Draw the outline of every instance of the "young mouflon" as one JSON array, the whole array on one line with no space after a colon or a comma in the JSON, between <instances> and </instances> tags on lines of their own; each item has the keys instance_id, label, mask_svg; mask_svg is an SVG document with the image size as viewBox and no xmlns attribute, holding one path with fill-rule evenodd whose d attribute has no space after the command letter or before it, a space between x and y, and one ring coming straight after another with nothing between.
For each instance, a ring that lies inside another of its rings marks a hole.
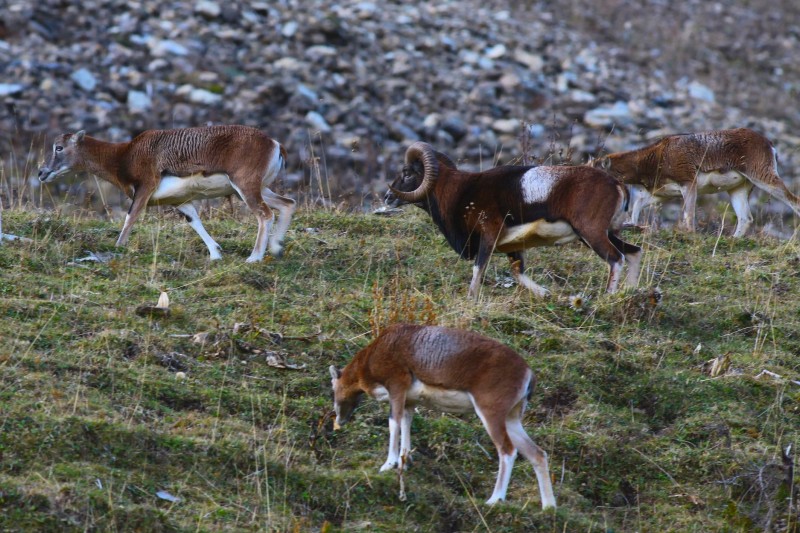
<instances>
[{"instance_id":1,"label":"young mouflon","mask_svg":"<svg viewBox=\"0 0 800 533\"><path fill-rule=\"evenodd\" d=\"M543 508L556 507L548 466L547 454L529 438L522 425L523 414L535 384L534 374L522 357L505 345L470 331L441 327L404 324L394 324L384 329L376 339L358 353L347 366L340 370L330 366L336 418L333 427L337 430L350 418L362 395L366 393L376 399L390 404L388 456L380 471L401 467L411 450L410 431L414 406L421 405L446 412L463 413L476 412L496 447L499 457L499 470L494 490L486 504L493 504L505 498L517 451L532 463L537 478Z\"/></svg>"},{"instance_id":2,"label":"young mouflon","mask_svg":"<svg viewBox=\"0 0 800 533\"><path fill-rule=\"evenodd\" d=\"M727 191L737 219L734 237L744 236L753 220L749 204L749 197L754 185L787 205L800 217L800 198L788 190L778 174L776 150L768 139L756 131L746 128L738 128L668 136L639 149L609 154L592 161L590 165L602 168L632 188L635 199L632 206L630 221L636 225L642 208L651 203L658 204L672 198L683 198L682 225L687 231L695 231L695 207L698 195Z\"/></svg>"},{"instance_id":3,"label":"young mouflon","mask_svg":"<svg viewBox=\"0 0 800 533\"><path fill-rule=\"evenodd\" d=\"M286 152L280 144L255 128L239 125L222 125L168 130L147 130L128 142L116 143L105 142L86 135L84 131L61 135L55 140L49 159L39 170L39 180L45 184L67 174L88 172L119 187L132 201L116 246L125 246L132 226L147 205L173 205L185 218L206 244L212 260L221 258L220 245L206 232L192 201L237 194L257 217L258 229L255 246L247 262L263 260L268 244L272 254L278 256L282 251L282 242L295 209L295 201L272 192L269 187L285 164ZM280 213L275 234L269 236L274 216L272 208Z\"/></svg>"}]
</instances>

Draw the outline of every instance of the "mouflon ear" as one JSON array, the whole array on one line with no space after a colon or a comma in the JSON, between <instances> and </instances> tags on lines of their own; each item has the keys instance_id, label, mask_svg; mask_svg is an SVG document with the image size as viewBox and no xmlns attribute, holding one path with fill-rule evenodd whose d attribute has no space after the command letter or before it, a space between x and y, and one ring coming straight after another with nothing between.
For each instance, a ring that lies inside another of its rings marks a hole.
<instances>
[{"instance_id":1,"label":"mouflon ear","mask_svg":"<svg viewBox=\"0 0 800 533\"><path fill-rule=\"evenodd\" d=\"M339 379L341 375L341 371L337 369L333 364L329 368L331 376L333 380Z\"/></svg>"},{"instance_id":2,"label":"mouflon ear","mask_svg":"<svg viewBox=\"0 0 800 533\"><path fill-rule=\"evenodd\" d=\"M81 130L73 134L70 138L70 143L74 145L75 145L83 141L84 138L86 133L85 130Z\"/></svg>"}]
</instances>

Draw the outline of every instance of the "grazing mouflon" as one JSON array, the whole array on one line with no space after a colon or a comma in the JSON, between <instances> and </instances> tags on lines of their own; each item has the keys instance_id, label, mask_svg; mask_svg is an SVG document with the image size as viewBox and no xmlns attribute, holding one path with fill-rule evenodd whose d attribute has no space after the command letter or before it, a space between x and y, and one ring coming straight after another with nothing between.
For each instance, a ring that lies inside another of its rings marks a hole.
<instances>
[{"instance_id":1,"label":"grazing mouflon","mask_svg":"<svg viewBox=\"0 0 800 533\"><path fill-rule=\"evenodd\" d=\"M330 366L336 416L334 428L339 429L351 416L361 396L366 393L376 399L390 403L389 429L390 433L388 456L380 471L402 467L411 451L410 430L414 407L418 404L448 412L477 414L495 445L499 456L499 470L494 490L487 503L492 504L505 498L517 451L532 463L537 479L543 508L556 506L548 466L547 454L530 439L521 424L526 405L535 385L535 376L523 358L505 345L470 331L440 327L403 324L395 324L384 329L375 340L359 352L343 370Z\"/></svg>"}]
</instances>

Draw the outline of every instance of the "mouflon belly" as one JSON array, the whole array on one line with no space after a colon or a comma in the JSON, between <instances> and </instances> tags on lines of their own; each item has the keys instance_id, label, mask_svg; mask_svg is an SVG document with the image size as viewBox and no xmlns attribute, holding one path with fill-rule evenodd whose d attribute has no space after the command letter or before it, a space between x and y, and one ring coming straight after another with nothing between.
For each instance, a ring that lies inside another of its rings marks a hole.
<instances>
[{"instance_id":1,"label":"mouflon belly","mask_svg":"<svg viewBox=\"0 0 800 533\"><path fill-rule=\"evenodd\" d=\"M459 390L449 389L428 385L415 378L410 388L406 392L406 405L414 405L419 404L432 409L454 413L467 413L475 411L469 392ZM370 391L370 395L378 401L388 402L390 398L387 389L380 384Z\"/></svg>"},{"instance_id":2,"label":"mouflon belly","mask_svg":"<svg viewBox=\"0 0 800 533\"><path fill-rule=\"evenodd\" d=\"M697 191L698 194L710 194L732 190L748 182L746 175L734 170L726 172L698 172L696 177ZM655 196L661 198L682 198L681 186L677 183L672 181L668 181L651 193Z\"/></svg>"},{"instance_id":3,"label":"mouflon belly","mask_svg":"<svg viewBox=\"0 0 800 533\"><path fill-rule=\"evenodd\" d=\"M563 221L548 222L542 219L533 222L507 227L497 243L495 250L502 253L507 253L521 250L532 247L560 245L574 241L578 238L571 225Z\"/></svg>"},{"instance_id":4,"label":"mouflon belly","mask_svg":"<svg viewBox=\"0 0 800 533\"><path fill-rule=\"evenodd\" d=\"M213 174L206 176L199 174L182 177L170 176L163 176L156 190L150 198L149 205L180 205L190 201L222 197L236 193L229 179L227 174Z\"/></svg>"},{"instance_id":5,"label":"mouflon belly","mask_svg":"<svg viewBox=\"0 0 800 533\"><path fill-rule=\"evenodd\" d=\"M474 411L474 407L470 396L468 392L459 390L449 389L428 385L416 379L407 393L407 403L418 403L424 406L446 412L459 413L465 413Z\"/></svg>"}]
</instances>

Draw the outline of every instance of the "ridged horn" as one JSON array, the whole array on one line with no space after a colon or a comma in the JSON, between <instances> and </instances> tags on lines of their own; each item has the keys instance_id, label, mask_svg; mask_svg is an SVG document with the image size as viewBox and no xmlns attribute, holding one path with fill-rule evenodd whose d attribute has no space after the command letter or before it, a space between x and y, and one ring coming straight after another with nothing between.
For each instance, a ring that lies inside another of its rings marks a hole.
<instances>
[{"instance_id":1,"label":"ridged horn","mask_svg":"<svg viewBox=\"0 0 800 533\"><path fill-rule=\"evenodd\" d=\"M408 192L399 191L393 188L390 190L400 199L409 203L415 203L425 198L433 187L435 182L438 178L439 169L439 165L436 157L436 153L430 145L426 143L418 141L411 145L407 150L405 156L405 164L408 165L421 158L424 170L423 181L416 190Z\"/></svg>"}]
</instances>

